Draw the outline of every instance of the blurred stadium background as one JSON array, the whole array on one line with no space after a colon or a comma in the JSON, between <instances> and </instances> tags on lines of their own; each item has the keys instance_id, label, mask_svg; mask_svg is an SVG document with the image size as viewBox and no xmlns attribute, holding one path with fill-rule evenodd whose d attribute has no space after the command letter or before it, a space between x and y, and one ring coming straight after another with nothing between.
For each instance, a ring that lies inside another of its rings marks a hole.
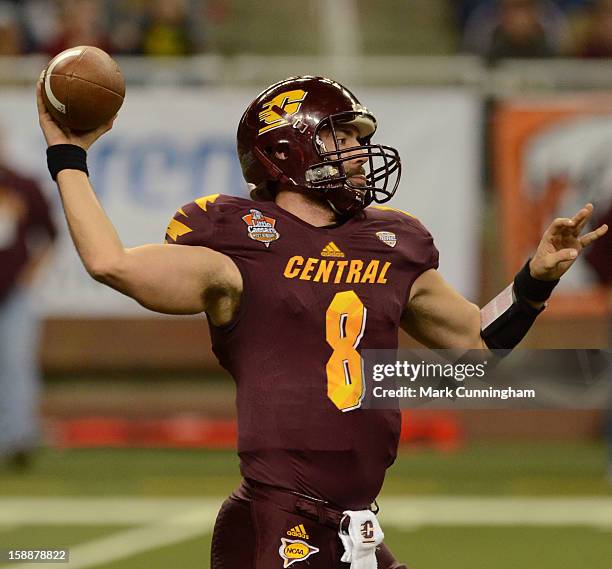
<instances>
[{"instance_id":1,"label":"blurred stadium background","mask_svg":"<svg viewBox=\"0 0 612 569\"><path fill-rule=\"evenodd\" d=\"M44 322L39 355L44 377L42 400L43 447L27 463L0 466L0 547L71 547L71 567L123 568L208 567L210 533L217 505L238 484L232 382L215 363L204 319L157 317L87 278L61 220L61 207L47 174L33 98L33 83L51 55L74 45L98 45L116 56L127 79L127 98L113 132L94 147L89 160L95 189L127 246L161 241L167 221L178 207L198 196L216 192L242 194L244 186L234 152L234 131L243 108L264 86L293 74L325 74L347 84L379 118L379 140L399 148L404 164L403 182L392 205L417 215L437 239L443 275L473 302L484 304L505 284L524 261L547 221L592 200L600 217L610 216L612 201L612 2L580 0L537 1L437 0L211 0L1 1L0 9L0 124L6 162L45 187L62 231L52 262L38 285L39 310ZM580 409L560 411L415 411L405 414L401 456L390 472L380 500L387 542L411 568L610 568L612 557L612 492L607 477L606 416L603 410ZM524 344L536 348L610 348L610 241L595 259L575 267Z\"/></svg>"}]
</instances>

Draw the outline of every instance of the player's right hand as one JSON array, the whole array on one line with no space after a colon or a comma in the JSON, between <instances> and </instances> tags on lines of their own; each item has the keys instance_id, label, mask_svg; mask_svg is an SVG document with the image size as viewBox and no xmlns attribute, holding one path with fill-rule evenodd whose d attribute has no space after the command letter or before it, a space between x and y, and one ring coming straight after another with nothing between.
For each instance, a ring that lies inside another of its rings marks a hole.
<instances>
[{"instance_id":1,"label":"player's right hand","mask_svg":"<svg viewBox=\"0 0 612 569\"><path fill-rule=\"evenodd\" d=\"M72 144L77 145L86 150L101 136L112 128L116 116L109 120L108 122L93 130L77 133L57 123L46 109L42 96L42 73L36 85L37 104L39 119L39 123L45 137L48 146L59 144Z\"/></svg>"},{"instance_id":2,"label":"player's right hand","mask_svg":"<svg viewBox=\"0 0 612 569\"><path fill-rule=\"evenodd\" d=\"M531 275L537 279L547 281L559 279L564 275L585 248L598 239L604 236L608 230L608 226L604 224L581 236L582 231L587 225L592 216L594 207L590 202L583 207L571 218L558 218L554 220L545 232L535 253L530 261L529 268Z\"/></svg>"}]
</instances>

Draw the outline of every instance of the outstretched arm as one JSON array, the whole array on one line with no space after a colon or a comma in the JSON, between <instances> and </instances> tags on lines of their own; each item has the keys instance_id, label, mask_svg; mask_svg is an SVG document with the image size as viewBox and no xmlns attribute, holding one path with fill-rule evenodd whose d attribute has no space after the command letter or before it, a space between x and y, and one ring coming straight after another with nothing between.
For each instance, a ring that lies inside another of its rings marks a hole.
<instances>
[{"instance_id":1,"label":"outstretched arm","mask_svg":"<svg viewBox=\"0 0 612 569\"><path fill-rule=\"evenodd\" d=\"M402 327L418 341L430 348L451 348L474 349L488 348L481 336L482 322L480 308L468 301L447 284L436 270L430 269L418 277L412 287L409 300L402 319ZM587 204L571 218L559 218L553 221L544 233L536 251L528 266L529 277L535 280L535 284L552 283L561 277L571 266L584 248L605 234L609 228L605 224L584 235L580 235L594 212L592 204ZM545 301L528 296L517 299L528 304L535 314L544 307ZM520 315L522 329L525 328L525 319L530 317L526 314ZM509 334L506 329L503 339L513 335L514 331ZM492 347L513 347L496 345ZM514 295L518 293L515 286Z\"/></svg>"},{"instance_id":2,"label":"outstretched arm","mask_svg":"<svg viewBox=\"0 0 612 569\"><path fill-rule=\"evenodd\" d=\"M66 169L59 172L57 180L66 218L72 239L86 269L93 278L131 297L149 309L169 314L194 314L207 311L215 324L222 324L229 320L239 300L242 284L240 273L229 257L205 247L189 246L146 245L130 249L125 249L115 229L99 203L85 173L78 170ZM77 134L59 126L46 110L41 95L40 81L37 87L37 100L40 125L48 145L73 144L87 150L99 137L112 128L113 120L95 130Z\"/></svg>"},{"instance_id":3,"label":"outstretched arm","mask_svg":"<svg viewBox=\"0 0 612 569\"><path fill-rule=\"evenodd\" d=\"M468 301L450 286L436 269L430 269L418 277L411 288L410 297L402 318L402 328L414 338L425 346L434 349L456 348L461 349L485 349L486 347L480 335L480 312L478 306Z\"/></svg>"}]
</instances>

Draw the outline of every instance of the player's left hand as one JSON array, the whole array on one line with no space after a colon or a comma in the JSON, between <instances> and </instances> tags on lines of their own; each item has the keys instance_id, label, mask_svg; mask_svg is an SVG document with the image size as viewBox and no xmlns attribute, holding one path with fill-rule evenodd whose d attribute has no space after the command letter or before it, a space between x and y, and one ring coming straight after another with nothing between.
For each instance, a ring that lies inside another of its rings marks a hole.
<instances>
[{"instance_id":1,"label":"player's left hand","mask_svg":"<svg viewBox=\"0 0 612 569\"><path fill-rule=\"evenodd\" d=\"M537 279L546 281L559 279L573 264L583 249L607 233L608 226L604 224L592 231L583 235L580 234L593 214L593 206L590 202L583 207L571 218L558 218L554 220L545 232L529 265L531 275Z\"/></svg>"}]
</instances>

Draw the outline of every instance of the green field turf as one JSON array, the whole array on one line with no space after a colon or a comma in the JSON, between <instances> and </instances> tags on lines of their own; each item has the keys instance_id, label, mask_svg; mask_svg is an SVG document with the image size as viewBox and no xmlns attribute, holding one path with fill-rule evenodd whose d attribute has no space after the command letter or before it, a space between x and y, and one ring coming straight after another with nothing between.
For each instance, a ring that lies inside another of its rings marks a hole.
<instances>
[{"instance_id":1,"label":"green field turf","mask_svg":"<svg viewBox=\"0 0 612 569\"><path fill-rule=\"evenodd\" d=\"M432 450L404 449L388 473L383 492L396 494L584 495L612 495L611 488L605 481L606 455L604 445L600 443L563 442L497 443L472 444L458 451L444 453ZM45 450L38 455L33 470L20 476L0 469L0 495L99 495L110 494L147 495L226 495L239 483L238 460L233 451L206 451L139 449L93 449L89 450Z\"/></svg>"},{"instance_id":2,"label":"green field turf","mask_svg":"<svg viewBox=\"0 0 612 569\"><path fill-rule=\"evenodd\" d=\"M605 450L602 444L560 443L508 444L474 444L452 454L425 450L404 450L389 475L383 492L381 518L389 547L412 569L507 569L520 567L539 569L610 569L612 557L612 492L604 477L606 461ZM120 450L41 451L32 471L20 475L0 469L0 547L71 547L73 561L65 567L95 567L99 569L197 569L208 567L210 534L218 502L238 483L237 460L233 453L224 451ZM449 522L445 515L458 509L458 518ZM25 566L0 564L0 569ZM482 514L492 522L480 522ZM546 508L554 512L546 519ZM189 522L180 517L187 513Z\"/></svg>"},{"instance_id":3,"label":"green field turf","mask_svg":"<svg viewBox=\"0 0 612 569\"><path fill-rule=\"evenodd\" d=\"M413 531L401 531L385 527L386 541L398 558L409 565L409 569L438 569L448 567L455 569L515 569L519 567L543 569L574 569L581 567L592 569L609 569L612 556L612 535L600 531L578 527L552 528L535 528L509 527L505 528L440 526L425 528ZM209 566L210 533L169 546L157 548L113 562L96 565L97 569L166 569L171 566L186 569L201 569ZM0 534L0 547L51 546L69 546L124 529L120 527L36 526Z\"/></svg>"}]
</instances>

